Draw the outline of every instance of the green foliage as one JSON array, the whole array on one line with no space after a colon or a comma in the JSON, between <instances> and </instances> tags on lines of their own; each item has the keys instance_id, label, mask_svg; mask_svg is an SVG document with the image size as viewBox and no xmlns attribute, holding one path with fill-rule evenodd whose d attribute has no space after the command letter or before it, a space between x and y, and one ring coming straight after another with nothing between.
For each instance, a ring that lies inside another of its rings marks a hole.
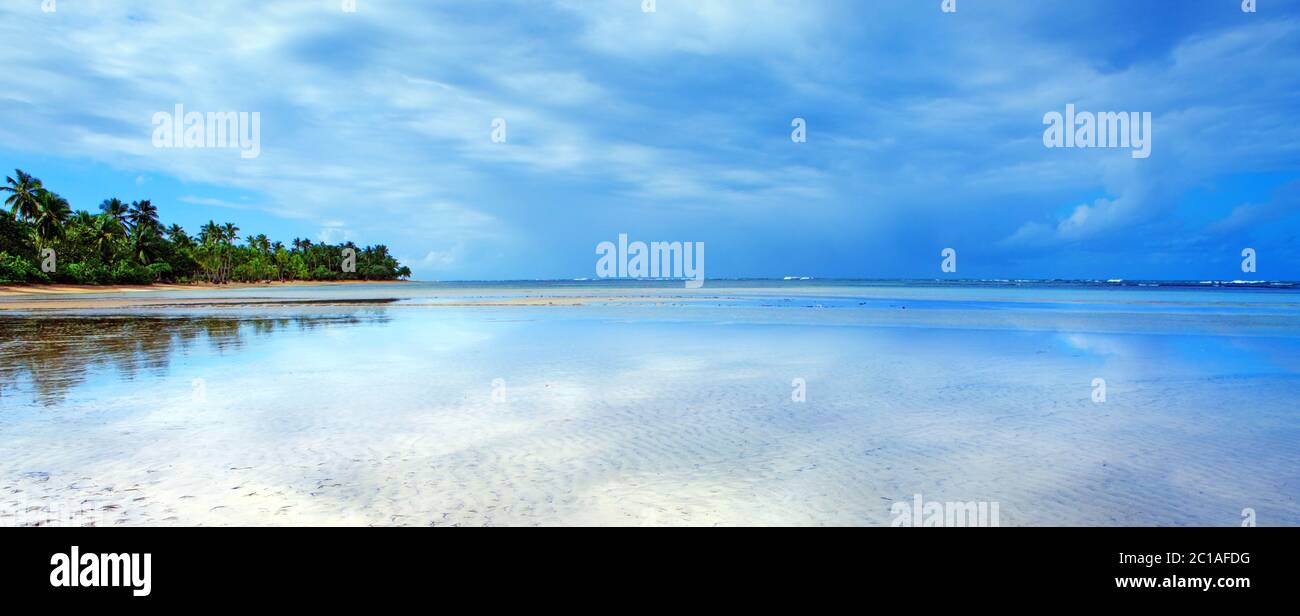
<instances>
[{"instance_id":1,"label":"green foliage","mask_svg":"<svg viewBox=\"0 0 1300 616\"><path fill-rule=\"evenodd\" d=\"M149 264L146 268L151 281L159 281L171 279L173 271L169 263L161 262Z\"/></svg>"},{"instance_id":2,"label":"green foliage","mask_svg":"<svg viewBox=\"0 0 1300 616\"><path fill-rule=\"evenodd\" d=\"M58 268L63 272L67 282L84 285L94 285L109 284L111 280L110 272L104 265L97 263L72 263Z\"/></svg>"},{"instance_id":3,"label":"green foliage","mask_svg":"<svg viewBox=\"0 0 1300 616\"><path fill-rule=\"evenodd\" d=\"M52 280L35 265L26 259L6 252L0 252L0 283L10 284L17 283L48 283Z\"/></svg>"},{"instance_id":4,"label":"green foliage","mask_svg":"<svg viewBox=\"0 0 1300 616\"><path fill-rule=\"evenodd\" d=\"M6 184L0 187L0 193L9 193L3 204L11 209L11 215L21 219L33 220L39 216L38 200L45 190L40 180L20 170L15 170L15 176L6 177Z\"/></svg>"},{"instance_id":5,"label":"green foliage","mask_svg":"<svg viewBox=\"0 0 1300 616\"><path fill-rule=\"evenodd\" d=\"M30 259L35 259L37 253L31 239L33 231L30 224L15 219L5 211L0 211L0 251Z\"/></svg>"},{"instance_id":6,"label":"green foliage","mask_svg":"<svg viewBox=\"0 0 1300 616\"><path fill-rule=\"evenodd\" d=\"M113 266L111 277L113 284L133 284L140 285L153 283L154 279L150 271L147 267L128 261L121 261Z\"/></svg>"},{"instance_id":7,"label":"green foliage","mask_svg":"<svg viewBox=\"0 0 1300 616\"><path fill-rule=\"evenodd\" d=\"M358 247L350 242L339 245L318 244L297 238L288 247L263 235L249 235L239 244L239 227L232 223L207 222L193 238L178 225L163 226L156 207L148 200L127 203L117 198L105 199L99 206L99 213L72 210L68 202L43 186L40 180L17 169L0 188L6 208L0 215L0 250L7 258L0 279L12 282L50 282L50 277L33 266L42 248L53 248L57 255L56 281L78 284L145 284L162 281L180 282L200 280L216 283L303 280L391 280L410 277L410 269L397 263L384 245ZM345 250L355 250L355 271L343 272Z\"/></svg>"}]
</instances>

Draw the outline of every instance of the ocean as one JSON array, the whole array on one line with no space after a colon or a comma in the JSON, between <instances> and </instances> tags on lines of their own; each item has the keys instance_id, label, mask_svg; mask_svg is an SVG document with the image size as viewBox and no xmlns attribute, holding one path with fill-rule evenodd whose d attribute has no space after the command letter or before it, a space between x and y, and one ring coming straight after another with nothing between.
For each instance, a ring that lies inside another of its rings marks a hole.
<instances>
[{"instance_id":1,"label":"ocean","mask_svg":"<svg viewBox=\"0 0 1300 616\"><path fill-rule=\"evenodd\" d=\"M995 504L997 525L1186 525L1300 525L1300 292L1288 284L1019 281L743 281L711 281L696 291L671 282L416 283L106 294L104 306L50 310L59 302L100 297L41 298L38 308L0 311L0 525L910 525L919 502Z\"/></svg>"}]
</instances>

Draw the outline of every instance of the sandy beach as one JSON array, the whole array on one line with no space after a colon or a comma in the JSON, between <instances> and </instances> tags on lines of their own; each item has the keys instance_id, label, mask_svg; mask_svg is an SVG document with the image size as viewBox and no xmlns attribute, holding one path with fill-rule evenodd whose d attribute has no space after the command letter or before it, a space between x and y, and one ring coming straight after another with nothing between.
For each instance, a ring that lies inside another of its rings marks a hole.
<instances>
[{"instance_id":1,"label":"sandy beach","mask_svg":"<svg viewBox=\"0 0 1300 616\"><path fill-rule=\"evenodd\" d=\"M365 300L349 299L327 300L307 300L287 298L233 298L207 296L186 298L88 298L78 297L53 300L0 301L0 311L39 310L80 310L103 309L219 306L233 307L275 304L281 306L323 305L342 306L381 303L397 300L381 298ZM658 303L666 300L652 296L543 296L450 302L433 304L440 307L545 306L580 306L592 303ZM698 301L702 298L674 298L670 301Z\"/></svg>"},{"instance_id":2,"label":"sandy beach","mask_svg":"<svg viewBox=\"0 0 1300 616\"><path fill-rule=\"evenodd\" d=\"M402 284L407 281L370 281L351 280L347 281L296 281L253 283L233 282L219 285L208 283L171 284L161 283L146 285L92 285L44 284L0 285L0 297L91 295L135 293L151 293L163 291L203 291L214 292L233 289L300 287L321 287L355 285Z\"/></svg>"},{"instance_id":3,"label":"sandy beach","mask_svg":"<svg viewBox=\"0 0 1300 616\"><path fill-rule=\"evenodd\" d=\"M284 282L211 284L207 283L132 285L0 285L0 311L17 310L120 308L150 306L219 304L241 302L225 296L231 291L274 290L301 288L361 287L379 285L399 285L406 281L288 281Z\"/></svg>"},{"instance_id":4,"label":"sandy beach","mask_svg":"<svg viewBox=\"0 0 1300 616\"><path fill-rule=\"evenodd\" d=\"M351 306L397 302L399 298L393 297L316 299L288 297L223 297L219 291L187 289L195 295L188 297L132 297L125 295L110 295L106 297L88 297L78 292L65 295L0 297L0 311L52 311L147 308L190 307L242 307L262 305L290 306ZM656 303L707 300L700 297L671 297L633 294L593 296L552 295L544 293L525 297L465 299L425 305L444 308L465 307L548 306L581 306L596 303ZM160 289L129 288L109 293L153 292ZM267 287L249 286L240 289L258 289Z\"/></svg>"}]
</instances>

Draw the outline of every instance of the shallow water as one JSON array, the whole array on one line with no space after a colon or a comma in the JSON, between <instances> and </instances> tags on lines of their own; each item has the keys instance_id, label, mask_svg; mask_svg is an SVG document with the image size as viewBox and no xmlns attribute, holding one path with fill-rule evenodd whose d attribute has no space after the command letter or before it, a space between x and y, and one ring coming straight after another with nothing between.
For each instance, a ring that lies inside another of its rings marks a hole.
<instances>
[{"instance_id":1,"label":"shallow water","mask_svg":"<svg viewBox=\"0 0 1300 616\"><path fill-rule=\"evenodd\" d=\"M996 501L1001 525L1237 525L1248 507L1261 525L1300 525L1300 311L1295 293L1245 290L898 288L806 284L683 291L651 288L643 301L572 306L455 306L464 297L524 297L541 292L620 295L633 291L494 286L439 290L421 285L222 291L278 299L398 299L394 304L198 306L0 315L0 524L411 524L681 524L890 525L894 503ZM806 382L806 402L792 401L794 379ZM1093 401L1096 378L1105 379L1105 402Z\"/></svg>"}]
</instances>

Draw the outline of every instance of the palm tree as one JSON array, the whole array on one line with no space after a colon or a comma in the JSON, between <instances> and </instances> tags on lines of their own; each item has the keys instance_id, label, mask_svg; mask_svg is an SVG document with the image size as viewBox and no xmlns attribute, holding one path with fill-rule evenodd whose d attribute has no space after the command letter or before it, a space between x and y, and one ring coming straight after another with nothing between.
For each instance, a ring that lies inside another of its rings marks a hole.
<instances>
[{"instance_id":1,"label":"palm tree","mask_svg":"<svg viewBox=\"0 0 1300 616\"><path fill-rule=\"evenodd\" d=\"M219 236L224 242L225 246L221 250L221 256L218 274L218 282L223 284L228 282L230 274L233 268L233 243L238 237L239 228L232 223L226 222L218 230Z\"/></svg>"},{"instance_id":2,"label":"palm tree","mask_svg":"<svg viewBox=\"0 0 1300 616\"><path fill-rule=\"evenodd\" d=\"M221 227L222 236L227 244L232 244L234 240L238 237L238 233L241 229L232 223L227 222Z\"/></svg>"},{"instance_id":3,"label":"palm tree","mask_svg":"<svg viewBox=\"0 0 1300 616\"><path fill-rule=\"evenodd\" d=\"M223 282L226 249L225 228L211 220L200 228L198 238L201 245L196 252L196 259L204 269L208 276L210 282L219 284Z\"/></svg>"},{"instance_id":4,"label":"palm tree","mask_svg":"<svg viewBox=\"0 0 1300 616\"><path fill-rule=\"evenodd\" d=\"M90 228L94 226L95 216L92 214L84 210L78 210L73 215L71 222L74 225L86 228Z\"/></svg>"},{"instance_id":5,"label":"palm tree","mask_svg":"<svg viewBox=\"0 0 1300 616\"><path fill-rule=\"evenodd\" d=\"M155 228L159 226L159 220L157 208L153 206L150 200L134 201L127 210L126 218L132 228L149 227Z\"/></svg>"},{"instance_id":6,"label":"palm tree","mask_svg":"<svg viewBox=\"0 0 1300 616\"><path fill-rule=\"evenodd\" d=\"M0 191L11 193L4 203L11 208L11 212L14 217L29 220L35 220L39 214L37 199L45 190L40 180L20 170L15 169L16 178L6 176L7 186L0 186Z\"/></svg>"},{"instance_id":7,"label":"palm tree","mask_svg":"<svg viewBox=\"0 0 1300 616\"><path fill-rule=\"evenodd\" d=\"M283 243L278 240L270 244L271 255L276 269L277 276L280 282L284 282L284 275L290 256Z\"/></svg>"},{"instance_id":8,"label":"palm tree","mask_svg":"<svg viewBox=\"0 0 1300 616\"><path fill-rule=\"evenodd\" d=\"M410 268L402 267L383 244L358 249L350 240L337 245L296 238L291 243L291 248L262 234L248 234L245 245L239 242L239 227L232 223L219 224L211 220L202 226L197 236L192 237L177 223L163 228L156 208L149 199L127 204L116 198L103 200L96 215L85 211L73 212L67 200L46 189L41 181L17 168L0 190L7 193L0 211L5 247L12 243L27 253L53 243L67 252L68 263L109 266L111 280L120 277L112 268L116 259L126 259L146 265L160 261L179 269L175 273L182 278L200 275L217 284L229 283L237 272L240 280L335 278L410 277ZM344 249L358 250L356 275L340 275L338 264Z\"/></svg>"},{"instance_id":9,"label":"palm tree","mask_svg":"<svg viewBox=\"0 0 1300 616\"><path fill-rule=\"evenodd\" d=\"M157 227L147 224L135 226L132 235L133 242L132 249L133 255L141 265L147 265L151 263L156 254L155 248L159 237Z\"/></svg>"},{"instance_id":10,"label":"palm tree","mask_svg":"<svg viewBox=\"0 0 1300 616\"><path fill-rule=\"evenodd\" d=\"M313 243L308 239L303 239L301 243L301 249L303 253L303 259L307 269L309 272L313 271L313 261L314 261L312 253Z\"/></svg>"},{"instance_id":11,"label":"palm tree","mask_svg":"<svg viewBox=\"0 0 1300 616\"><path fill-rule=\"evenodd\" d=\"M112 252L115 242L120 238L125 237L125 229L120 220L106 212L96 217L92 228L91 239L93 247L98 250L105 264L111 263L112 258Z\"/></svg>"},{"instance_id":12,"label":"palm tree","mask_svg":"<svg viewBox=\"0 0 1300 616\"><path fill-rule=\"evenodd\" d=\"M199 239L202 244L210 244L222 242L223 237L221 227L211 220L200 228Z\"/></svg>"},{"instance_id":13,"label":"palm tree","mask_svg":"<svg viewBox=\"0 0 1300 616\"><path fill-rule=\"evenodd\" d=\"M102 213L115 219L121 225L125 228L127 224L127 218L129 211L128 206L118 198L111 198L103 201L99 207Z\"/></svg>"},{"instance_id":14,"label":"palm tree","mask_svg":"<svg viewBox=\"0 0 1300 616\"><path fill-rule=\"evenodd\" d=\"M192 243L191 239L180 225L176 224L172 224L166 229L166 233L169 240L178 247L189 247Z\"/></svg>"},{"instance_id":15,"label":"palm tree","mask_svg":"<svg viewBox=\"0 0 1300 616\"><path fill-rule=\"evenodd\" d=\"M42 191L37 198L37 214L34 221L34 226L39 246L43 246L52 240L63 238L65 233L64 227L72 215L71 208L67 200L50 191Z\"/></svg>"}]
</instances>

